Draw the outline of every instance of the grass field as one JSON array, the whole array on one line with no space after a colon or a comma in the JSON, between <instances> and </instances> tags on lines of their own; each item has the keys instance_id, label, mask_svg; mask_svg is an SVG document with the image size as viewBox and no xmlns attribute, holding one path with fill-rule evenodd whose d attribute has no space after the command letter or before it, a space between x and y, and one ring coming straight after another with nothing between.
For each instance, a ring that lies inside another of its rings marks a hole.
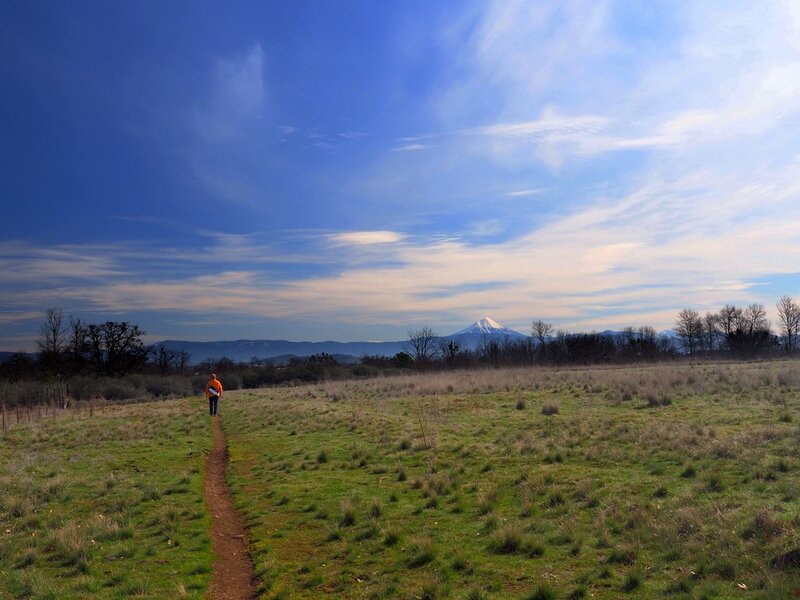
<instances>
[{"instance_id":1,"label":"grass field","mask_svg":"<svg viewBox=\"0 0 800 600\"><path fill-rule=\"evenodd\" d=\"M113 407L101 410L74 412L70 416L14 428L0 438L0 598L68 599L73 598L204 598L211 567L211 555L208 534L209 522L201 492L203 461L211 440L209 424L198 399Z\"/></svg>"},{"instance_id":2,"label":"grass field","mask_svg":"<svg viewBox=\"0 0 800 600\"><path fill-rule=\"evenodd\" d=\"M643 598L800 598L800 571L796 564L772 565L771 560L800 546L800 362L559 370L547 369L446 373L228 393L220 408L231 454L229 483L250 531L251 549L264 598L452 598L456 599ZM201 496L202 469L211 434L201 398L132 405L17 427L0 438L0 598L204 598L211 567L207 512Z\"/></svg>"},{"instance_id":3,"label":"grass field","mask_svg":"<svg viewBox=\"0 0 800 600\"><path fill-rule=\"evenodd\" d=\"M790 598L800 596L800 573L770 566L770 559L800 545L800 431L798 423L798 363L753 364L558 371L528 370L444 374L243 393L225 404L225 421L232 458L234 495L251 528L254 557L266 597L427 598Z\"/></svg>"}]
</instances>

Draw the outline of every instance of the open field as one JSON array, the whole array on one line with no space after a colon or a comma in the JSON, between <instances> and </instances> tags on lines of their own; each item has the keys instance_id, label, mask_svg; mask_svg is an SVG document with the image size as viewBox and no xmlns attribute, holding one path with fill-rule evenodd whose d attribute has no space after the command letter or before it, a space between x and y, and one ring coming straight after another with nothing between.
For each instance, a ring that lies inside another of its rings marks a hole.
<instances>
[{"instance_id":1,"label":"open field","mask_svg":"<svg viewBox=\"0 0 800 600\"><path fill-rule=\"evenodd\" d=\"M208 534L209 522L201 492L204 455L211 443L210 429L201 399L110 407L102 410L74 412L69 416L16 427L0 438L0 598L68 599L73 598L204 598L211 567L211 555Z\"/></svg>"},{"instance_id":2,"label":"open field","mask_svg":"<svg viewBox=\"0 0 800 600\"><path fill-rule=\"evenodd\" d=\"M220 410L231 454L229 484L249 531L251 549L263 598L397 598L510 599L583 598L795 598L800 592L798 559L772 562L800 544L800 362L758 363L556 370L536 369L444 373L227 393ZM0 598L203 598L212 566L207 509L202 498L202 470L212 435L203 400L198 398L113 407L11 428L0 440Z\"/></svg>"},{"instance_id":3,"label":"open field","mask_svg":"<svg viewBox=\"0 0 800 600\"><path fill-rule=\"evenodd\" d=\"M772 558L800 545L800 441L798 363L763 363L746 365L676 366L569 371L531 370L455 373L243 393L225 404L225 423L232 456L232 489L251 529L254 558L267 598L313 598L325 594L343 598L737 598L790 598L800 592L799 571L769 566Z\"/></svg>"}]
</instances>

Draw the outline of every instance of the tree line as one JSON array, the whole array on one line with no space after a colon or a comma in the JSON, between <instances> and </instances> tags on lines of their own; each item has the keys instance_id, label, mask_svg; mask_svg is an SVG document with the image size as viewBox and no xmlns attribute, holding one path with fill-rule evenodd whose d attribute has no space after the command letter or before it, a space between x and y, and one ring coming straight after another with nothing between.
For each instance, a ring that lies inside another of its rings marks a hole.
<instances>
[{"instance_id":1,"label":"tree line","mask_svg":"<svg viewBox=\"0 0 800 600\"><path fill-rule=\"evenodd\" d=\"M6 380L28 379L37 376L47 379L66 379L82 375L121 377L133 373L186 374L190 366L190 355L185 352L177 352L145 345L142 338L146 334L139 326L125 321L107 321L100 323L85 323L71 316L67 320L60 309L52 308L47 310L44 321L41 326L37 343L38 353L34 356L18 353L3 363L0 373Z\"/></svg>"},{"instance_id":2,"label":"tree line","mask_svg":"<svg viewBox=\"0 0 800 600\"><path fill-rule=\"evenodd\" d=\"M570 333L564 330L556 330L553 325L540 320L533 323L530 335L520 338L486 335L481 338L475 348L464 348L455 339L439 337L430 327L409 331L404 351L391 359L378 357L365 357L361 359L379 365L404 363L422 370L452 368L548 365L620 363L627 362L647 362L677 358L680 354L671 339L658 335L654 328L648 326L636 328L629 327L615 334L603 333Z\"/></svg>"},{"instance_id":3,"label":"tree line","mask_svg":"<svg viewBox=\"0 0 800 600\"><path fill-rule=\"evenodd\" d=\"M754 303L744 307L727 304L718 311L701 316L695 309L685 308L678 313L671 335L657 333L653 327L626 328L615 333L570 333L540 319L532 322L530 333L525 339L484 337L474 349L463 348L453 339L439 337L429 326L409 331L404 353L412 364L421 370L453 367L549 364L553 365L646 362L677 359L682 356L748 359L793 354L800 350L800 305L791 296L783 296L776 305L778 317L778 333L773 333L764 304ZM371 357L372 363L383 364L377 357Z\"/></svg>"},{"instance_id":4,"label":"tree line","mask_svg":"<svg viewBox=\"0 0 800 600\"><path fill-rule=\"evenodd\" d=\"M603 364L672 360L685 356L696 357L750 359L796 353L800 347L800 306L791 296L783 296L776 304L778 317L777 332L773 332L764 304L754 303L743 307L727 304L717 311L703 315L691 308L684 308L678 313L671 335L660 334L652 327L626 328L616 333L570 333L540 319L532 322L529 334L521 338L485 335L475 348L462 347L456 339L438 336L430 326L409 331L403 351L393 356L361 356L357 364L343 365L327 354L291 359L287 364L277 365L255 357L247 363L238 363L224 357L192 365L189 353L145 345L143 339L145 333L139 326L123 321L85 323L70 316L67 320L60 309L49 309L41 326L36 355L18 353L0 364L0 379L8 381L32 380L65 381L81 377L123 378L135 374L169 377L193 378L192 389L202 385L201 378L211 371L227 375L231 387L254 387L292 382L309 382L419 370L536 365Z\"/></svg>"},{"instance_id":5,"label":"tree line","mask_svg":"<svg viewBox=\"0 0 800 600\"><path fill-rule=\"evenodd\" d=\"M703 355L729 355L738 358L748 359L777 353L792 354L797 351L800 332L800 306L791 296L783 296L776 304L778 319L778 334L773 333L765 306L759 303L754 303L744 307L726 304L716 313L707 312L704 317L697 311L690 308L685 308L679 312L674 329L683 351L690 356Z\"/></svg>"}]
</instances>

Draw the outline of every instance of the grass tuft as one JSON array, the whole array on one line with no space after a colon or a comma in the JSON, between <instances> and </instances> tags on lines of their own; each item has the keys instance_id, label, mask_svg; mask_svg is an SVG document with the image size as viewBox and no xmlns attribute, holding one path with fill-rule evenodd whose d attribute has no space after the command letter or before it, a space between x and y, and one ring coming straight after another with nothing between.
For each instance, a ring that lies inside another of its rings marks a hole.
<instances>
[{"instance_id":1,"label":"grass tuft","mask_svg":"<svg viewBox=\"0 0 800 600\"><path fill-rule=\"evenodd\" d=\"M558 595L555 589L547 583L542 583L536 587L532 593L525 597L525 600L557 600Z\"/></svg>"},{"instance_id":2,"label":"grass tuft","mask_svg":"<svg viewBox=\"0 0 800 600\"><path fill-rule=\"evenodd\" d=\"M356 508L352 499L344 499L340 505L340 510L341 514L339 520L339 525L342 527L348 527L354 525L356 518Z\"/></svg>"},{"instance_id":3,"label":"grass tuft","mask_svg":"<svg viewBox=\"0 0 800 600\"><path fill-rule=\"evenodd\" d=\"M421 567L430 563L435 559L436 555L435 547L431 538L427 537L418 537L411 542L408 549L408 558L407 563L409 567L414 568Z\"/></svg>"}]
</instances>

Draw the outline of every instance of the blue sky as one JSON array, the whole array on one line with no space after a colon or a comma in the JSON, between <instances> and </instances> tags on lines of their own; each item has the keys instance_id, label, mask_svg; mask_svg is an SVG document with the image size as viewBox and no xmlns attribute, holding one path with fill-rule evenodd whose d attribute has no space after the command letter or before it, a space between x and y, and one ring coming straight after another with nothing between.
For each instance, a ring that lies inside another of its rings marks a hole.
<instances>
[{"instance_id":1,"label":"blue sky","mask_svg":"<svg viewBox=\"0 0 800 600\"><path fill-rule=\"evenodd\" d=\"M148 332L148 340L267 338L341 341L404 339L409 328L425 325L448 334L485 315L525 333L538 317L573 331L646 325L669 329L682 306L715 311L724 303L763 302L772 313L780 295L800 296L800 7L797 2L481 1L319 2L3 2L0 6L0 183L5 225L0 242L0 350L32 350L47 307L87 320L132 320Z\"/></svg>"}]
</instances>

